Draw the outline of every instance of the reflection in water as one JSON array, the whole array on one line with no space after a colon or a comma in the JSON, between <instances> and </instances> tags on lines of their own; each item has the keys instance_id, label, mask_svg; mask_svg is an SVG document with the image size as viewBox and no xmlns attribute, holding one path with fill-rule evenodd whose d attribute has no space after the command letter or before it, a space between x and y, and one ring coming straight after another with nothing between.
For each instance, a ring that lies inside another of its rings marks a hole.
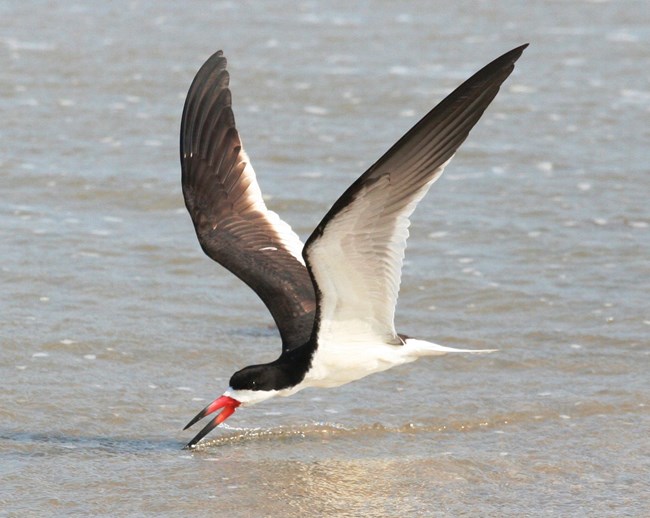
<instances>
[{"instance_id":1,"label":"reflection in water","mask_svg":"<svg viewBox=\"0 0 650 518\"><path fill-rule=\"evenodd\" d=\"M279 477L269 477L264 481L270 492L277 494L278 498L285 501L295 515L311 516L309 515L329 516L347 513L372 517L382 517L415 511L409 505L405 505L403 495L408 494L410 498L417 499L417 489L411 484L418 469L417 463L406 463L385 459L355 459L351 460L326 461L309 464L290 462L280 466L279 470L269 470L265 473L281 473ZM404 484L410 486L405 492Z\"/></svg>"}]
</instances>

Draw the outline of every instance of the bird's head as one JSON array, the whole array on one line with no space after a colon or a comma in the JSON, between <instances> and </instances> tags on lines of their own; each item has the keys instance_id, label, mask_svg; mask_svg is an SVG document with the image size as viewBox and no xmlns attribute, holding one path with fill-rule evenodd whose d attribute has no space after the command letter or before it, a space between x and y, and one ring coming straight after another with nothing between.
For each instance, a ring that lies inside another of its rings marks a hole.
<instances>
[{"instance_id":1,"label":"bird's head","mask_svg":"<svg viewBox=\"0 0 650 518\"><path fill-rule=\"evenodd\" d=\"M218 410L224 409L216 416L187 444L185 448L192 448L206 435L213 429L231 416L239 406L250 406L270 398L278 394L277 384L278 380L274 369L266 365L253 365L245 368L235 373L231 378L229 387L222 395L207 406L192 419L183 429L187 429L208 415Z\"/></svg>"}]
</instances>

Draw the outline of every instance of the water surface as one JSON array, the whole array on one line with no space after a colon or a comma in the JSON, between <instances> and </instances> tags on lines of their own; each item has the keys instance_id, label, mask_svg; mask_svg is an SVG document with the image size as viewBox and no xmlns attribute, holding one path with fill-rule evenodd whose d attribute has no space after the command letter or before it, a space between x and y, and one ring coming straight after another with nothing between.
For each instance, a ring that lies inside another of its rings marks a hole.
<instances>
[{"instance_id":1,"label":"water surface","mask_svg":"<svg viewBox=\"0 0 650 518\"><path fill-rule=\"evenodd\" d=\"M0 2L0 194L1 283L0 513L9 516L533 516L647 516L650 490L649 254L650 18L644 1L623 2L329 2L218 3L136 2ZM305 238L343 189L452 88L496 56L526 41L531 43L507 84L414 216L397 317L400 331L457 347L500 348L494 355L429 358L335 390L312 390L240 411L195 452L180 450L193 434L180 430L190 417L225 388L230 374L246 364L274 359L280 344L266 309L246 287L202 254L183 204L179 186L178 129L184 96L197 69L212 52L222 47L229 57L236 118L268 202Z\"/></svg>"}]
</instances>

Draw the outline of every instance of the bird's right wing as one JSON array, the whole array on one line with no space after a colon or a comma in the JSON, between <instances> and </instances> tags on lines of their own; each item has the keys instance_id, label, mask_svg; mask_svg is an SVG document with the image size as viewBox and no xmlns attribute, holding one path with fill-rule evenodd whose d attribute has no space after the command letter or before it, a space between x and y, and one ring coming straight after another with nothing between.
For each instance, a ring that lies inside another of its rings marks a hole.
<instances>
[{"instance_id":1,"label":"bird's right wing","mask_svg":"<svg viewBox=\"0 0 650 518\"><path fill-rule=\"evenodd\" d=\"M290 350L303 344L309 339L312 330L316 305L313 285L301 255L303 246L299 238L286 223L266 207L251 164L243 148L236 126L232 109L226 58L220 50L209 58L198 72L187 94L182 117L180 139L180 151L183 195L201 246L207 255L228 269L252 288L263 301L273 316L283 341L283 349Z\"/></svg>"}]
</instances>

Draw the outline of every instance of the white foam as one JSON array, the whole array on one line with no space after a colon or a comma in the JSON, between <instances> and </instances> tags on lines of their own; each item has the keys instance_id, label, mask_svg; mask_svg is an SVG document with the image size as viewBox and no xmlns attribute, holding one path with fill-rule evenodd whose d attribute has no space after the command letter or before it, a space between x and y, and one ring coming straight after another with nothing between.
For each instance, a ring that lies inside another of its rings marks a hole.
<instances>
[{"instance_id":1,"label":"white foam","mask_svg":"<svg viewBox=\"0 0 650 518\"><path fill-rule=\"evenodd\" d=\"M521 84L512 84L509 88L509 92L524 94L533 93L537 91L537 89L533 87Z\"/></svg>"},{"instance_id":2,"label":"white foam","mask_svg":"<svg viewBox=\"0 0 650 518\"><path fill-rule=\"evenodd\" d=\"M311 105L309 105L304 107L304 111L307 113L314 115L324 115L330 112L328 109L323 107Z\"/></svg>"}]
</instances>

